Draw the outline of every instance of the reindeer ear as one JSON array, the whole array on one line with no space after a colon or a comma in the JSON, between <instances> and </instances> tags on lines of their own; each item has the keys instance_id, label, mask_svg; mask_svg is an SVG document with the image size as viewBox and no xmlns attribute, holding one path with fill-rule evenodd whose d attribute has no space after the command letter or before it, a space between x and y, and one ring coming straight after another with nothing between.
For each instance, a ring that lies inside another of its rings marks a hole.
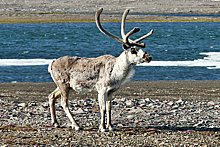
<instances>
[{"instance_id":1,"label":"reindeer ear","mask_svg":"<svg viewBox=\"0 0 220 147\"><path fill-rule=\"evenodd\" d=\"M129 47L125 44L123 44L122 47L125 51L126 50L130 48L131 47Z\"/></svg>"}]
</instances>

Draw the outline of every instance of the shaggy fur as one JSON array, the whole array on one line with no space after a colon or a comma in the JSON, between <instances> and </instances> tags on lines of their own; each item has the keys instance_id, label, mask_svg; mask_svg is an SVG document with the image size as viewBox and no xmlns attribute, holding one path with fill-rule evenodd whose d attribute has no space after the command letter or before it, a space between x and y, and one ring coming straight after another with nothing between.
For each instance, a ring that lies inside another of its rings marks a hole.
<instances>
[{"instance_id":1,"label":"shaggy fur","mask_svg":"<svg viewBox=\"0 0 220 147\"><path fill-rule=\"evenodd\" d=\"M134 73L135 73L134 68L136 64L146 62L150 62L153 58L147 53L138 47L146 46L143 44L133 43L129 43L128 37L139 29L134 29L126 35L124 40L120 39L109 33L104 30L101 26L99 20L99 16L102 10L101 8L97 13L96 16L97 25L101 32L114 39L125 44L123 46L125 51L121 53L120 57L115 57L110 55L106 55L95 58L89 58L71 57L65 56L53 61L49 66L48 69L57 87L49 96L50 107L52 122L54 126L58 127L59 125L56 118L55 107L55 102L57 98L61 97L61 104L65 112L72 123L72 127L79 131L80 128L74 119L69 109L68 104L68 97L70 89L77 91L87 91L96 90L98 93L98 98L100 107L101 119L101 123L99 128L103 133L108 127L109 131L114 129L111 123L111 104L113 92L114 92L133 77ZM107 114L107 127L105 126L105 114ZM145 38L149 36L149 34L144 36ZM143 37L140 39L138 40L143 40ZM123 16L124 20L126 18ZM149 33L152 34L152 31Z\"/></svg>"}]
</instances>

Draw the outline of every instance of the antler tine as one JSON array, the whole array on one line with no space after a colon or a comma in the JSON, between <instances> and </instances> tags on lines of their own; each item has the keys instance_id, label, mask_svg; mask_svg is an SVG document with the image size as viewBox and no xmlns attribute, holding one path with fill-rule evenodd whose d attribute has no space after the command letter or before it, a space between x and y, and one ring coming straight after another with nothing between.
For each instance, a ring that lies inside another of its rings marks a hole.
<instances>
[{"instance_id":1,"label":"antler tine","mask_svg":"<svg viewBox=\"0 0 220 147\"><path fill-rule=\"evenodd\" d=\"M143 36L138 39L137 39L133 42L137 43L148 37L152 34L154 30L152 29L149 33Z\"/></svg>"},{"instance_id":2,"label":"antler tine","mask_svg":"<svg viewBox=\"0 0 220 147\"><path fill-rule=\"evenodd\" d=\"M127 35L125 35L125 20L126 20L126 18L130 10L129 9L126 9L123 14L123 16L122 16L122 23L121 23L121 36L122 36L122 38L131 45L135 45L143 48L145 47L145 44L144 43L136 44L137 43L132 40L128 38L128 37L134 33L130 34L132 32L132 30L129 33L127 33ZM136 29L138 29L138 31L136 31L135 33L141 30L139 28L136 28ZM129 36L127 36L128 34L130 34ZM135 28L134 28L135 29ZM127 37L126 37L127 36Z\"/></svg>"},{"instance_id":3,"label":"antler tine","mask_svg":"<svg viewBox=\"0 0 220 147\"><path fill-rule=\"evenodd\" d=\"M123 38L127 45L128 44L130 46L134 44L129 42L129 37L133 34L138 32L139 30L140 32L140 29L135 27L136 28L134 28L129 32L126 34L124 38Z\"/></svg>"},{"instance_id":4,"label":"antler tine","mask_svg":"<svg viewBox=\"0 0 220 147\"><path fill-rule=\"evenodd\" d=\"M95 18L97 26L102 33L116 40L117 41L118 41L124 44L127 44L124 40L115 36L108 32L104 29L102 27L100 23L100 15L103 10L103 8L99 9L96 13Z\"/></svg>"},{"instance_id":5,"label":"antler tine","mask_svg":"<svg viewBox=\"0 0 220 147\"><path fill-rule=\"evenodd\" d=\"M124 40L125 38L126 35L125 34L125 21L127 16L129 12L129 9L126 9L123 14L122 18L121 29L121 35ZM153 33L153 28L149 33L143 36L138 39L137 39L134 41L130 39L128 39L130 43L137 43L148 37ZM145 46L145 44L143 43L139 43L141 44L136 44L136 45L144 48Z\"/></svg>"},{"instance_id":6,"label":"antler tine","mask_svg":"<svg viewBox=\"0 0 220 147\"><path fill-rule=\"evenodd\" d=\"M128 9L126 9L123 14L122 18L121 29L121 35L124 40L125 40L126 35L125 34L125 21L128 14L130 10ZM127 39L131 42L134 42L130 39Z\"/></svg>"},{"instance_id":7,"label":"antler tine","mask_svg":"<svg viewBox=\"0 0 220 147\"><path fill-rule=\"evenodd\" d=\"M129 37L133 34L139 31L141 29L137 28L134 28L128 33L122 38L124 39L119 38L108 32L101 26L100 19L100 15L103 10L103 8L99 9L96 13L95 18L97 26L102 33L114 39L115 39L115 40L127 45L129 47L133 45L140 46L140 47L144 47L145 46L144 43L138 44L132 41L132 40L130 41Z\"/></svg>"},{"instance_id":8,"label":"antler tine","mask_svg":"<svg viewBox=\"0 0 220 147\"><path fill-rule=\"evenodd\" d=\"M137 43L133 42L131 44L129 41L129 36L130 36L135 33L141 30L138 28L133 28L131 31L126 34L125 39L125 40L127 47L136 46L143 48L145 48L145 43Z\"/></svg>"}]
</instances>

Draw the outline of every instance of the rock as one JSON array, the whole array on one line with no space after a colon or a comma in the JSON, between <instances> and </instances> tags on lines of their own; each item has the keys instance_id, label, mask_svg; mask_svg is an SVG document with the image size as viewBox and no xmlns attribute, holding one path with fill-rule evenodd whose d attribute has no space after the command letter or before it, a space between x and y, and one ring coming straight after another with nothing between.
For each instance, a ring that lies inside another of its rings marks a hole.
<instances>
[{"instance_id":1,"label":"rock","mask_svg":"<svg viewBox=\"0 0 220 147\"><path fill-rule=\"evenodd\" d=\"M137 109L134 108L130 109L131 110L127 112L135 114L138 113L144 115L142 116L147 116L148 115L144 110L139 107L135 108Z\"/></svg>"},{"instance_id":2,"label":"rock","mask_svg":"<svg viewBox=\"0 0 220 147\"><path fill-rule=\"evenodd\" d=\"M152 99L148 98L145 99L146 103L154 103L154 101Z\"/></svg>"},{"instance_id":3,"label":"rock","mask_svg":"<svg viewBox=\"0 0 220 147\"><path fill-rule=\"evenodd\" d=\"M206 104L210 106L212 106L216 104L212 101L210 101Z\"/></svg>"},{"instance_id":4,"label":"rock","mask_svg":"<svg viewBox=\"0 0 220 147\"><path fill-rule=\"evenodd\" d=\"M180 107L177 105L175 105L171 108L174 109L178 109Z\"/></svg>"},{"instance_id":5,"label":"rock","mask_svg":"<svg viewBox=\"0 0 220 147\"><path fill-rule=\"evenodd\" d=\"M17 117L17 115L15 114L10 115L13 117Z\"/></svg>"},{"instance_id":6,"label":"rock","mask_svg":"<svg viewBox=\"0 0 220 147\"><path fill-rule=\"evenodd\" d=\"M75 107L80 106L76 103L72 103L68 106L73 107Z\"/></svg>"},{"instance_id":7,"label":"rock","mask_svg":"<svg viewBox=\"0 0 220 147\"><path fill-rule=\"evenodd\" d=\"M82 113L86 113L86 111L84 109L80 108L76 111L73 111L73 113L80 113L78 114Z\"/></svg>"},{"instance_id":8,"label":"rock","mask_svg":"<svg viewBox=\"0 0 220 147\"><path fill-rule=\"evenodd\" d=\"M132 100L129 100L125 101L126 106L134 106L135 104Z\"/></svg>"},{"instance_id":9,"label":"rock","mask_svg":"<svg viewBox=\"0 0 220 147\"><path fill-rule=\"evenodd\" d=\"M161 142L160 144L159 142L159 146L164 146L165 144L165 142Z\"/></svg>"},{"instance_id":10,"label":"rock","mask_svg":"<svg viewBox=\"0 0 220 147\"><path fill-rule=\"evenodd\" d=\"M214 108L216 109L220 109L220 106L219 105L215 105Z\"/></svg>"},{"instance_id":11,"label":"rock","mask_svg":"<svg viewBox=\"0 0 220 147\"><path fill-rule=\"evenodd\" d=\"M26 103L19 103L18 106L21 107L26 107Z\"/></svg>"},{"instance_id":12,"label":"rock","mask_svg":"<svg viewBox=\"0 0 220 147\"><path fill-rule=\"evenodd\" d=\"M145 107L147 105L145 104L140 104L140 107Z\"/></svg>"},{"instance_id":13,"label":"rock","mask_svg":"<svg viewBox=\"0 0 220 147\"><path fill-rule=\"evenodd\" d=\"M166 104L170 106L171 106L175 103L172 101L171 101Z\"/></svg>"},{"instance_id":14,"label":"rock","mask_svg":"<svg viewBox=\"0 0 220 147\"><path fill-rule=\"evenodd\" d=\"M184 102L184 100L182 99L178 99L180 100L176 101L176 104L183 104Z\"/></svg>"},{"instance_id":15,"label":"rock","mask_svg":"<svg viewBox=\"0 0 220 147\"><path fill-rule=\"evenodd\" d=\"M40 105L44 108L48 108L49 107L49 103L47 102L45 102Z\"/></svg>"},{"instance_id":16,"label":"rock","mask_svg":"<svg viewBox=\"0 0 220 147\"><path fill-rule=\"evenodd\" d=\"M32 106L37 106L37 103L33 102L28 105Z\"/></svg>"},{"instance_id":17,"label":"rock","mask_svg":"<svg viewBox=\"0 0 220 147\"><path fill-rule=\"evenodd\" d=\"M148 104L147 106L151 107L155 105L152 103Z\"/></svg>"},{"instance_id":18,"label":"rock","mask_svg":"<svg viewBox=\"0 0 220 147\"><path fill-rule=\"evenodd\" d=\"M203 122L204 123L203 119L202 121L200 121L196 124L192 126L195 127L202 126Z\"/></svg>"},{"instance_id":19,"label":"rock","mask_svg":"<svg viewBox=\"0 0 220 147\"><path fill-rule=\"evenodd\" d=\"M123 127L125 125L121 124L117 124L118 127Z\"/></svg>"},{"instance_id":20,"label":"rock","mask_svg":"<svg viewBox=\"0 0 220 147\"><path fill-rule=\"evenodd\" d=\"M127 117L128 119L132 119L136 116L132 115L128 115Z\"/></svg>"},{"instance_id":21,"label":"rock","mask_svg":"<svg viewBox=\"0 0 220 147\"><path fill-rule=\"evenodd\" d=\"M88 106L88 102L86 100L84 103L84 106Z\"/></svg>"}]
</instances>

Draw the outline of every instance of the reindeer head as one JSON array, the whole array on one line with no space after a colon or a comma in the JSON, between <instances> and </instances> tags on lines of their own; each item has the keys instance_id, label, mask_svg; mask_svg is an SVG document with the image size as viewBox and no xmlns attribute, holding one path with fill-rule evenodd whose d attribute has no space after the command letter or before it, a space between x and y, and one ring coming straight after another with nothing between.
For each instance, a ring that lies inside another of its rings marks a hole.
<instances>
[{"instance_id":1,"label":"reindeer head","mask_svg":"<svg viewBox=\"0 0 220 147\"><path fill-rule=\"evenodd\" d=\"M153 33L153 30L152 30L147 34L143 36L138 39L134 40L129 39L129 38L132 34L136 33L141 30L140 29L135 27L129 32L125 35L125 20L129 11L128 9L124 11L123 18L122 16L121 31L121 35L123 39L119 38L116 36L108 32L104 29L103 28L100 23L100 15L103 10L103 7L96 12L96 13L95 17L97 26L102 33L110 37L123 44L123 49L124 49L129 61L132 63L139 64L137 63L150 62L152 59L152 57L147 53L140 48L145 48L145 43L139 43L139 42L148 37Z\"/></svg>"}]
</instances>

